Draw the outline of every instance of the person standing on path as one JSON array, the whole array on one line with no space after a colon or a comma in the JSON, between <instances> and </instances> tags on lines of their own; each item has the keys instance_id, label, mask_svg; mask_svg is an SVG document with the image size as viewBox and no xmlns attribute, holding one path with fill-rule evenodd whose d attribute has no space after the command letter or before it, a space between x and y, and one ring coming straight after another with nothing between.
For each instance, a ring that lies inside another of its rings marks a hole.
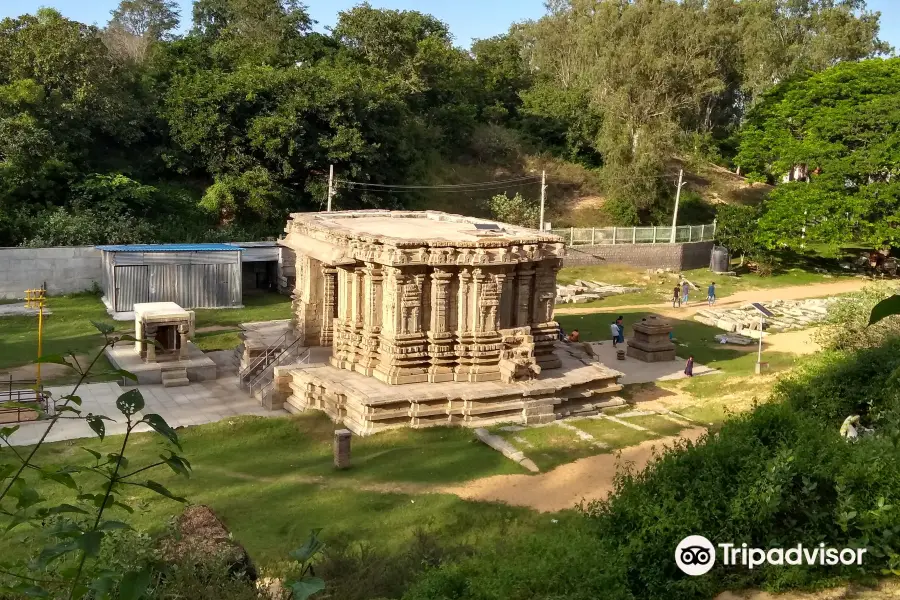
<instances>
[{"instance_id":1,"label":"person standing on path","mask_svg":"<svg viewBox=\"0 0 900 600\"><path fill-rule=\"evenodd\" d=\"M687 362L685 367L684 374L689 377L693 377L693 370L694 360L693 356L690 356Z\"/></svg>"},{"instance_id":2,"label":"person standing on path","mask_svg":"<svg viewBox=\"0 0 900 600\"><path fill-rule=\"evenodd\" d=\"M610 323L610 330L612 339L613 347L617 347L618 342L619 338L619 330L618 321Z\"/></svg>"},{"instance_id":3,"label":"person standing on path","mask_svg":"<svg viewBox=\"0 0 900 600\"><path fill-rule=\"evenodd\" d=\"M676 308L676 303L680 308L681 304L681 293L680 286L676 285L673 291L672 304L672 308Z\"/></svg>"},{"instance_id":4,"label":"person standing on path","mask_svg":"<svg viewBox=\"0 0 900 600\"><path fill-rule=\"evenodd\" d=\"M616 321L616 324L618 329L617 342L620 344L624 344L624 332L623 317L619 316Z\"/></svg>"},{"instance_id":5,"label":"person standing on path","mask_svg":"<svg viewBox=\"0 0 900 600\"><path fill-rule=\"evenodd\" d=\"M716 298L715 283L712 281L708 288L708 305L711 306L715 304Z\"/></svg>"},{"instance_id":6,"label":"person standing on path","mask_svg":"<svg viewBox=\"0 0 900 600\"><path fill-rule=\"evenodd\" d=\"M690 286L689 288L689 283L685 280L682 284L682 305L688 305Z\"/></svg>"}]
</instances>

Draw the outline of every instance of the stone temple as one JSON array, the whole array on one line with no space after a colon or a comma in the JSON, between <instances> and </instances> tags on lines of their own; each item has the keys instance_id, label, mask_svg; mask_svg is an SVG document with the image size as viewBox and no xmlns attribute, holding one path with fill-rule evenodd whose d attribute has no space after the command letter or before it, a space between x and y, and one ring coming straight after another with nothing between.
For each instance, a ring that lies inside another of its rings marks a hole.
<instances>
[{"instance_id":1,"label":"stone temple","mask_svg":"<svg viewBox=\"0 0 900 600\"><path fill-rule=\"evenodd\" d=\"M295 254L294 330L305 346L331 346L329 362L276 369L276 404L283 400L288 410L320 409L358 434L395 426L458 423L469 425L503 421L547 422L558 413L593 407L598 396L619 390L618 373L588 359L574 346L559 350L558 326L553 317L557 274L566 249L561 238L529 229L442 212L368 211L292 214L280 244Z\"/></svg>"}]
</instances>

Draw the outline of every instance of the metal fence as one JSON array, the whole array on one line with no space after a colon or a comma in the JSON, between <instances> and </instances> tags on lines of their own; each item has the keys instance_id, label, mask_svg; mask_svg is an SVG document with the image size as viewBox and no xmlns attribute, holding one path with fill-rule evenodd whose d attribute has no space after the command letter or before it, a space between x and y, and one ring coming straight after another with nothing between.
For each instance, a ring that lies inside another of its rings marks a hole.
<instances>
[{"instance_id":1,"label":"metal fence","mask_svg":"<svg viewBox=\"0 0 900 600\"><path fill-rule=\"evenodd\" d=\"M672 242L672 226L660 226L658 227L615 227L550 229L551 233L562 237L568 246L611 244L668 243ZM675 238L675 243L705 241L711 241L715 238L716 222L706 225L689 225L676 227Z\"/></svg>"}]
</instances>

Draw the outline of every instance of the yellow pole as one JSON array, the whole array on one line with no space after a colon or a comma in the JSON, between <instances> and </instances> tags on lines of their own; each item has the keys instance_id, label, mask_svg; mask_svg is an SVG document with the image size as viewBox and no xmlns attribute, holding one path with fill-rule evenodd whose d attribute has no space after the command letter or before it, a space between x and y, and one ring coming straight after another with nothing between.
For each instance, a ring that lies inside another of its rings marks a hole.
<instances>
[{"instance_id":1,"label":"yellow pole","mask_svg":"<svg viewBox=\"0 0 900 600\"><path fill-rule=\"evenodd\" d=\"M38 359L40 359L42 355L42 339L43 317L43 312L44 304L42 296L39 302L39 313L38 336ZM37 362L37 375L36 380L38 391L42 390L41 379L41 362Z\"/></svg>"}]
</instances>

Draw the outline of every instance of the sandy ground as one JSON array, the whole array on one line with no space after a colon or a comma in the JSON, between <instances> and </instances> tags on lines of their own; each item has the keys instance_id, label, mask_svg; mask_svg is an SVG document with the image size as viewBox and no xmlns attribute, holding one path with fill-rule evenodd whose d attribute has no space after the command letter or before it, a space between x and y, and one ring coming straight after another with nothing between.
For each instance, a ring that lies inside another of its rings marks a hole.
<instances>
[{"instance_id":1,"label":"sandy ground","mask_svg":"<svg viewBox=\"0 0 900 600\"><path fill-rule=\"evenodd\" d=\"M727 592L720 594L714 600L877 600L900 599L900 581L892 579L881 581L876 588L869 588L856 585L844 586L812 593L795 592L775 595L758 591L739 593Z\"/></svg>"},{"instance_id":2,"label":"sandy ground","mask_svg":"<svg viewBox=\"0 0 900 600\"><path fill-rule=\"evenodd\" d=\"M752 302L763 302L775 300L793 300L842 294L858 291L872 283L868 279L855 278L834 282L768 289L742 291L719 300L716 304L717 308L734 306ZM688 303L679 308L672 309L670 302L655 304L646 304L622 306L581 308L571 307L557 307L554 312L558 315L567 314L585 314L609 312L621 310L648 310L670 316L689 315L709 307L704 299Z\"/></svg>"},{"instance_id":3,"label":"sandy ground","mask_svg":"<svg viewBox=\"0 0 900 600\"><path fill-rule=\"evenodd\" d=\"M434 491L456 495L467 500L503 502L512 505L529 507L542 512L550 512L573 508L582 501L605 499L613 490L613 479L617 471L630 464L637 469L643 469L653 457L654 451L672 443L678 437L669 437L645 442L639 445L626 448L615 454L605 454L584 458L539 475L501 475L482 478L459 485L440 488ZM705 433L705 428L698 427L686 430L679 437L695 440Z\"/></svg>"}]
</instances>

